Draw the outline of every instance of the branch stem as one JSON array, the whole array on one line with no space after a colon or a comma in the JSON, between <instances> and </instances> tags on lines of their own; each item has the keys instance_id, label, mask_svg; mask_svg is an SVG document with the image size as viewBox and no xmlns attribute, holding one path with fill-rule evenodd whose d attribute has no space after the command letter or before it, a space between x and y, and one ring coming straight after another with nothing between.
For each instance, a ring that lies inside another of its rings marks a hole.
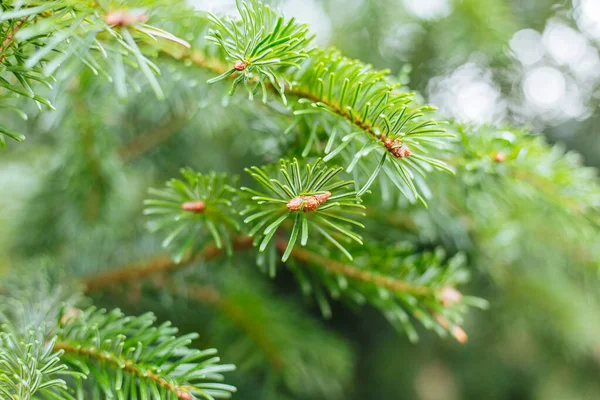
<instances>
[{"instance_id":1,"label":"branch stem","mask_svg":"<svg viewBox=\"0 0 600 400\"><path fill-rule=\"evenodd\" d=\"M186 257L179 264L172 260L170 256L166 255L162 255L151 259L124 265L119 268L97 275L88 277L83 280L84 292L90 292L104 289L114 285L134 280L141 279L153 275L181 269L192 263L201 259L208 260L218 257L223 252L216 245L211 243L202 250L191 257ZM243 250L252 246L252 238L246 236L242 236L235 239L233 243L233 248L237 250Z\"/></svg>"},{"instance_id":2,"label":"branch stem","mask_svg":"<svg viewBox=\"0 0 600 400\"><path fill-rule=\"evenodd\" d=\"M291 257L297 260L306 262L308 264L319 265L329 272L332 273L340 274L352 280L367 283L393 291L417 295L425 295L431 293L431 289L426 287L413 285L404 281L392 278L373 272L361 269L351 265L343 264L335 260L330 259L311 252L307 250L295 247L291 252ZM288 244L283 240L278 240L277 247L280 252L284 252Z\"/></svg>"},{"instance_id":3,"label":"branch stem","mask_svg":"<svg viewBox=\"0 0 600 400\"><path fill-rule=\"evenodd\" d=\"M342 109L336 104L325 98L321 98L314 93L294 87L287 93L293 96L306 99L316 103L322 103L329 107L333 112L353 125L379 140L384 141L389 138L376 132L373 126L365 121L359 116L352 117L348 111ZM179 60L190 62L200 68L211 72L218 76L231 69L224 64L218 61L207 58L205 54L198 50L196 50L175 54L163 48L162 53ZM279 95L278 89L267 82L266 85L274 94ZM233 79L236 75L230 75L227 79Z\"/></svg>"},{"instance_id":4,"label":"branch stem","mask_svg":"<svg viewBox=\"0 0 600 400\"><path fill-rule=\"evenodd\" d=\"M84 348L75 346L66 342L57 341L54 346L53 352L62 351L67 354L71 354L78 357L87 358L110 364L115 368L119 368L141 379L153 380L157 386L162 387L168 390L179 394L183 389L169 382L164 378L151 371L144 368L144 371L133 361L119 357L111 353L100 351L94 348Z\"/></svg>"}]
</instances>

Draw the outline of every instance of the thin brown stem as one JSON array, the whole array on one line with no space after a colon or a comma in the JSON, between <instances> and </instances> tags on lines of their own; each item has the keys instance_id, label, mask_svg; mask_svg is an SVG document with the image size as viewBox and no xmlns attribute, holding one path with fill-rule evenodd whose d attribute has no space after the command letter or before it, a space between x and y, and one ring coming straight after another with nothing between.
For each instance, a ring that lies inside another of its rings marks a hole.
<instances>
[{"instance_id":1,"label":"thin brown stem","mask_svg":"<svg viewBox=\"0 0 600 400\"><path fill-rule=\"evenodd\" d=\"M314 103L318 102L326 105L336 114L348 121L355 126L377 139L385 143L386 140L392 140L385 136L377 133L372 125L365 121L358 115L353 118L348 111L341 108L336 104L323 98L320 98L316 95L308 91L303 90L297 87L293 87L287 94L312 101ZM197 50L175 53L164 49L162 53L179 60L190 62L199 68L207 70L219 76L231 68L218 61L207 58L201 51ZM266 85L275 94L279 95L278 89L267 82ZM395 149L387 148L393 154ZM235 75L230 75L229 79L235 78Z\"/></svg>"},{"instance_id":2,"label":"thin brown stem","mask_svg":"<svg viewBox=\"0 0 600 400\"><path fill-rule=\"evenodd\" d=\"M209 244L201 251L189 257L184 258L181 262L177 263L171 259L168 255L163 255L150 259L125 265L107 272L85 278L82 283L85 293L104 289L113 285L143 278L154 275L182 269L193 262L201 259L208 260L218 257L223 251L214 244ZM234 249L243 250L252 246L252 238L246 236L242 236L234 239L233 244Z\"/></svg>"},{"instance_id":3,"label":"thin brown stem","mask_svg":"<svg viewBox=\"0 0 600 400\"><path fill-rule=\"evenodd\" d=\"M280 370L286 367L278 350L271 341L268 334L256 324L254 319L246 313L245 309L225 296L217 289L211 286L195 284L189 284L182 288L178 285L169 284L167 287L170 293L178 296L184 293L186 297L194 301L212 306L219 310L241 329L245 331L250 338L254 341L256 345L265 355L269 361L275 368Z\"/></svg>"},{"instance_id":4,"label":"thin brown stem","mask_svg":"<svg viewBox=\"0 0 600 400\"><path fill-rule=\"evenodd\" d=\"M185 125L186 121L184 116L169 115L169 117L160 122L156 127L145 134L136 137L124 145L119 151L119 155L122 161L127 162L134 160L154 148L162 144L172 137L181 128Z\"/></svg>"},{"instance_id":5,"label":"thin brown stem","mask_svg":"<svg viewBox=\"0 0 600 400\"><path fill-rule=\"evenodd\" d=\"M14 36L18 31L23 23L28 17L24 17L16 22L12 27L8 29L4 40L0 46L0 63L4 61L6 55L5 53L8 48L12 45Z\"/></svg>"},{"instance_id":6,"label":"thin brown stem","mask_svg":"<svg viewBox=\"0 0 600 400\"><path fill-rule=\"evenodd\" d=\"M111 353L100 351L94 348L86 348L76 347L65 342L57 341L53 348L53 352L62 351L68 354L72 354L76 356L88 358L110 364L116 368L120 368L129 373L136 376L141 379L151 380L155 382L157 386L162 387L170 391L177 393L178 397L181 392L186 390L168 382L167 380L153 372L146 369L143 370L133 361L119 357Z\"/></svg>"},{"instance_id":7,"label":"thin brown stem","mask_svg":"<svg viewBox=\"0 0 600 400\"><path fill-rule=\"evenodd\" d=\"M425 295L431 293L431 289L422 286L418 286L393 278L369 271L363 270L351 265L343 264L335 260L330 259L311 252L307 250L295 247L291 253L291 257L297 260L306 262L307 264L319 265L329 272L333 273L340 274L352 280L370 284L393 291L418 295ZM286 242L282 240L278 240L277 245L279 251L284 252L287 246Z\"/></svg>"}]
</instances>

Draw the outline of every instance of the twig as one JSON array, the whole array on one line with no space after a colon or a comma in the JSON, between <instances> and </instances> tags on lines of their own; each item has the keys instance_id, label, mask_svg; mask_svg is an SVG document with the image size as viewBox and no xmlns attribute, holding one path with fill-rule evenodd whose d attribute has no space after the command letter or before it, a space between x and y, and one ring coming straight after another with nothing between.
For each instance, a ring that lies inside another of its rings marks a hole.
<instances>
[{"instance_id":1,"label":"twig","mask_svg":"<svg viewBox=\"0 0 600 400\"><path fill-rule=\"evenodd\" d=\"M145 379L153 381L157 386L162 387L177 394L181 399L182 388L170 383L162 377L148 370L143 371L136 365L134 361L115 356L114 354L103 351L93 348L88 348L76 347L65 342L56 342L53 348L53 352L62 351L68 354L73 354L80 357L84 357L111 364L112 365L117 368L121 368L125 371L134 375L140 379Z\"/></svg>"},{"instance_id":2,"label":"twig","mask_svg":"<svg viewBox=\"0 0 600 400\"><path fill-rule=\"evenodd\" d=\"M205 285L193 284L184 285L183 289L178 283L177 287L173 284L168 284L167 289L173 295L180 296L184 293L186 298L190 299L197 302L213 306L229 317L229 319L247 333L250 338L255 342L257 347L264 353L274 367L280 370L286 367L284 362L278 351L273 345L268 335L255 324L253 319L245 312L244 308L235 303L223 296L219 290L213 287Z\"/></svg>"},{"instance_id":3,"label":"twig","mask_svg":"<svg viewBox=\"0 0 600 400\"><path fill-rule=\"evenodd\" d=\"M180 269L195 261L202 259L209 260L218 257L223 251L214 244L209 244L201 251L190 257L185 258L179 263L174 262L168 255L163 255L147 260L125 265L113 270L97 275L85 278L82 282L85 293L104 289L113 285L147 277L151 275L168 272ZM246 249L252 246L252 238L245 236L234 239L233 244L234 248L240 250Z\"/></svg>"},{"instance_id":4,"label":"twig","mask_svg":"<svg viewBox=\"0 0 600 400\"><path fill-rule=\"evenodd\" d=\"M343 275L348 278L353 280L371 284L397 292L408 293L418 295L431 294L431 289L426 287L413 285L409 283L369 271L363 270L351 265L343 264L311 252L307 250L295 247L291 252L291 257L297 260L303 261L310 264L316 264L322 266L326 271ZM284 252L287 246L286 242L282 240L277 240L277 247L280 252Z\"/></svg>"},{"instance_id":5,"label":"twig","mask_svg":"<svg viewBox=\"0 0 600 400\"><path fill-rule=\"evenodd\" d=\"M333 112L339 116L370 135L386 144L386 140L394 142L393 140L384 135L377 133L372 125L361 119L358 115L353 118L348 111L342 109L337 105L323 98L320 98L314 94L295 87L286 93L293 96L310 100L314 103L319 102L324 104L330 108ZM220 75L229 70L229 67L218 61L208 59L201 51L197 50L186 52L180 52L177 54L168 51L168 49L162 49L162 53L179 60L188 61L200 68L210 71L217 75ZM280 91L267 81L266 86L274 93L278 95ZM389 147L386 145L387 150L396 156L397 151L395 147ZM227 79L233 79L235 75L230 75Z\"/></svg>"},{"instance_id":6,"label":"twig","mask_svg":"<svg viewBox=\"0 0 600 400\"><path fill-rule=\"evenodd\" d=\"M5 39L0 46L0 63L4 61L5 57L5 52L10 46L15 35L18 31L23 23L28 17L24 17L17 21L16 21L12 28L8 29Z\"/></svg>"}]
</instances>

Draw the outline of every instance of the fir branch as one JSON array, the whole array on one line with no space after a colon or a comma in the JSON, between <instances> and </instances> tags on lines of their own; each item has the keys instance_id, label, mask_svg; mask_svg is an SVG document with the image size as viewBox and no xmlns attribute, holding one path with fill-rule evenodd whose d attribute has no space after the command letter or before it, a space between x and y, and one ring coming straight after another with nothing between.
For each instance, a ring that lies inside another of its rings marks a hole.
<instances>
[{"instance_id":1,"label":"fir branch","mask_svg":"<svg viewBox=\"0 0 600 400\"><path fill-rule=\"evenodd\" d=\"M255 180L265 192L261 192L245 187L241 189L249 200L247 206L239 213L245 217L244 222L252 227L248 233L254 237L260 252L265 251L280 226L287 220L293 221L287 249L282 256L282 262L287 260L298 239L303 246L307 244L310 232L317 231L323 238L331 243L350 259L353 257L336 237L340 236L344 241L354 241L362 245L362 238L351 230L356 226L364 228L362 224L352 219L363 213L364 206L360 204L361 200L356 191L349 189L355 182L336 179L342 168L328 168L320 159L302 169L295 158L292 162L281 160L278 169L253 167L246 170Z\"/></svg>"},{"instance_id":2,"label":"fir branch","mask_svg":"<svg viewBox=\"0 0 600 400\"><path fill-rule=\"evenodd\" d=\"M185 389L171 383L159 375L151 371L148 371L137 365L134 361L126 359L121 356L117 356L111 353L99 351L97 348L82 348L63 342L57 341L53 347L53 351L71 355L77 358L89 359L102 362L108 364L113 368L119 368L141 379L153 381L157 386L176 393L179 398L183 399L185 395L178 393L185 393Z\"/></svg>"},{"instance_id":3,"label":"fir branch","mask_svg":"<svg viewBox=\"0 0 600 400\"><path fill-rule=\"evenodd\" d=\"M130 140L119 149L119 156L122 161L126 163L134 160L147 153L158 146L162 145L176 134L179 130L185 126L188 121L184 115L176 115L170 113L168 117L156 124L154 128L147 132Z\"/></svg>"},{"instance_id":4,"label":"fir branch","mask_svg":"<svg viewBox=\"0 0 600 400\"><path fill-rule=\"evenodd\" d=\"M150 313L135 317L126 316L118 310L108 312L91 308L85 311L62 315L56 335L58 339L53 348L62 353L61 360L76 370L81 371L93 385L91 390L97 397L100 393L109 398L126 396L130 398L147 398L151 396L156 398L189 400L194 395L210 400L216 398L228 398L235 389L231 386L213 382L222 380L221 372L231 371L235 368L230 365L220 365L214 349L202 351L186 347L198 336L194 334L175 336L178 330L166 323L154 327L155 317ZM81 384L77 389L81 393Z\"/></svg>"},{"instance_id":5,"label":"fir branch","mask_svg":"<svg viewBox=\"0 0 600 400\"><path fill-rule=\"evenodd\" d=\"M170 255L163 255L147 260L137 262L113 268L106 272L84 278L82 282L84 288L84 292L88 293L94 291L102 290L112 286L129 282L145 278L153 275L166 273L184 268L196 261L201 260L211 260L221 255L223 251L213 243L207 245L204 249L191 256L184 258L178 263L174 261ZM240 236L232 239L232 247L237 250L243 250L252 247L252 238L245 236Z\"/></svg>"},{"instance_id":6,"label":"fir branch","mask_svg":"<svg viewBox=\"0 0 600 400\"><path fill-rule=\"evenodd\" d=\"M333 259L329 259L305 249L295 248L291 251L291 257L299 261L305 262L309 267L313 265L319 265L327 271L334 274L339 274L349 279L366 283L392 291L417 295L429 295L433 293L434 289L429 287L415 285L370 271L361 269L347 264L343 264ZM287 247L287 243L283 240L277 240L277 246L278 250L283 253Z\"/></svg>"},{"instance_id":7,"label":"fir branch","mask_svg":"<svg viewBox=\"0 0 600 400\"><path fill-rule=\"evenodd\" d=\"M235 181L235 178L230 179L228 175L211 173L207 175L197 173L188 168L183 168L181 172L183 179L171 179L164 189L149 189L149 193L155 198L143 201L145 205L144 214L153 218L148 222L148 226L151 231L166 231L167 235L162 244L164 248L173 247L175 261L180 261L187 254L193 254L207 243L213 240L218 248L224 247L230 255L232 251L230 240L231 233L240 230L233 208L232 198L236 191L229 183Z\"/></svg>"},{"instance_id":8,"label":"fir branch","mask_svg":"<svg viewBox=\"0 0 600 400\"><path fill-rule=\"evenodd\" d=\"M206 285L192 284L183 285L180 283L175 284L171 282L166 286L171 294L178 297L185 293L185 297L197 302L209 305L216 308L225 315L245 332L254 341L256 345L266 356L273 367L277 370L283 369L285 365L281 355L278 350L272 343L267 332L259 328L251 316L246 313L244 309L237 304L224 297L220 291L214 287Z\"/></svg>"}]
</instances>

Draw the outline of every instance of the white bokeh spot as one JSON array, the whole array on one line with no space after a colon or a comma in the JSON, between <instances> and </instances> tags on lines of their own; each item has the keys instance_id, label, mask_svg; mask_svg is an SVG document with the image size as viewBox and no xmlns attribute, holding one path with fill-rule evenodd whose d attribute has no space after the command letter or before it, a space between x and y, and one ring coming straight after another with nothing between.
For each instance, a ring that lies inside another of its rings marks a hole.
<instances>
[{"instance_id":1,"label":"white bokeh spot","mask_svg":"<svg viewBox=\"0 0 600 400\"><path fill-rule=\"evenodd\" d=\"M517 59L526 65L534 64L542 59L544 52L543 46L541 44L541 37L540 33L532 29L523 29L514 34L510 41L510 47Z\"/></svg>"},{"instance_id":2,"label":"white bokeh spot","mask_svg":"<svg viewBox=\"0 0 600 400\"><path fill-rule=\"evenodd\" d=\"M409 13L418 18L424 20L431 20L440 19L448 16L452 11L451 1L447 0L403 0L405 8Z\"/></svg>"},{"instance_id":3,"label":"white bokeh spot","mask_svg":"<svg viewBox=\"0 0 600 400\"><path fill-rule=\"evenodd\" d=\"M543 66L531 70L526 75L523 84L523 89L526 99L534 105L540 108L556 108L561 100L565 97L566 91L566 79L562 72L553 67Z\"/></svg>"}]
</instances>

